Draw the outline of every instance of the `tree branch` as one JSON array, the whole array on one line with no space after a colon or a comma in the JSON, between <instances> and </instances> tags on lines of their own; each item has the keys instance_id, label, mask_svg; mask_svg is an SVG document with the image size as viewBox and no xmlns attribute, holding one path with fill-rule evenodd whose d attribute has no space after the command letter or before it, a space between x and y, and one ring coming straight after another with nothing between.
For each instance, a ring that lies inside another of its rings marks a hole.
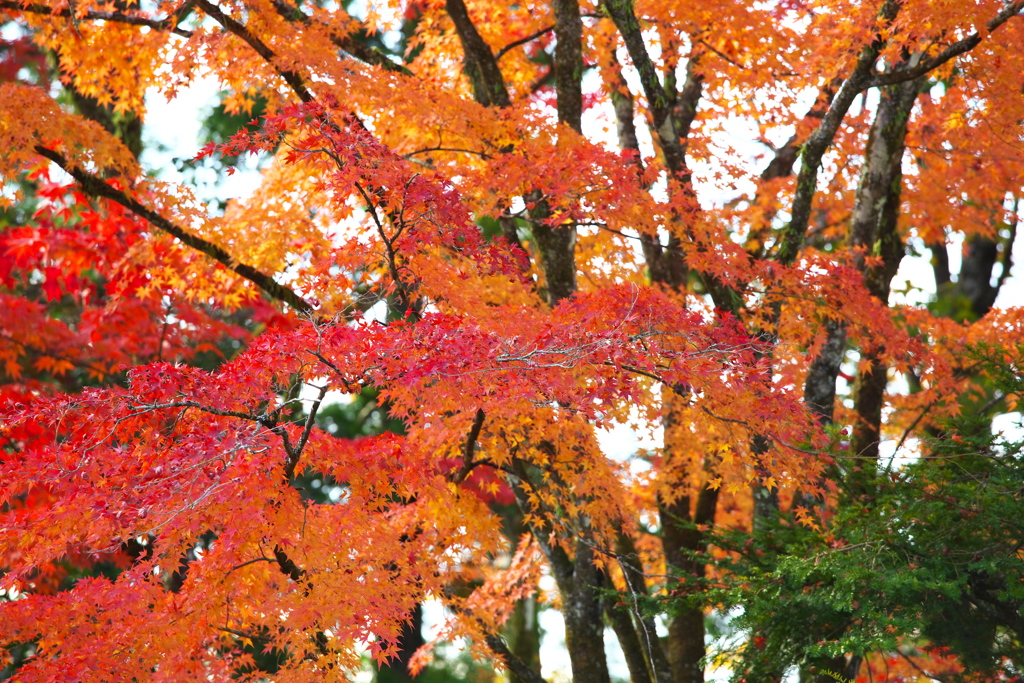
<instances>
[{"instance_id":1,"label":"tree branch","mask_svg":"<svg viewBox=\"0 0 1024 683\"><path fill-rule=\"evenodd\" d=\"M659 79L656 67L646 47L638 20L635 13L633 0L605 0L604 6L623 39L629 55L640 77L641 84L652 115L654 127L670 170L674 173L678 173L685 169L685 151L680 147L678 130L672 115L673 99L669 95Z\"/></svg>"},{"instance_id":2,"label":"tree branch","mask_svg":"<svg viewBox=\"0 0 1024 683\"><path fill-rule=\"evenodd\" d=\"M311 407L305 423L304 429L297 444L292 452L288 454L284 473L285 481L290 482L293 477L299 460L315 423L315 419L321 403L328 390L328 386L325 385L319 389L318 397L314 401Z\"/></svg>"},{"instance_id":3,"label":"tree branch","mask_svg":"<svg viewBox=\"0 0 1024 683\"><path fill-rule=\"evenodd\" d=\"M207 0L195 0L196 6L227 30L244 41L266 61L288 84L303 102L308 103L314 100L314 95L306 88L303 77L296 72L285 69L275 64L275 53L262 41L258 38L244 25L226 14L218 7Z\"/></svg>"},{"instance_id":4,"label":"tree branch","mask_svg":"<svg viewBox=\"0 0 1024 683\"><path fill-rule=\"evenodd\" d=\"M275 299L287 304L299 312L310 314L315 309L291 289L278 283L270 276L249 265L237 262L227 251L215 244L189 232L143 204L123 191L116 189L99 178L75 166L62 155L41 145L36 145L35 152L53 162L73 177L87 194L111 200L145 219L155 227L176 238L184 244L210 257L241 277L251 282Z\"/></svg>"},{"instance_id":5,"label":"tree branch","mask_svg":"<svg viewBox=\"0 0 1024 683\"><path fill-rule=\"evenodd\" d=\"M494 157L486 153L474 150L461 148L452 148L437 146L439 147L423 148L401 155L406 159L421 154L433 152L442 152L459 153L475 155L486 160L490 160Z\"/></svg>"},{"instance_id":6,"label":"tree branch","mask_svg":"<svg viewBox=\"0 0 1024 683\"><path fill-rule=\"evenodd\" d=\"M485 641L490 649L498 655L506 667L517 676L519 680L525 683L547 683L543 677L531 668L511 651L503 639L495 635L486 635Z\"/></svg>"},{"instance_id":7,"label":"tree branch","mask_svg":"<svg viewBox=\"0 0 1024 683\"><path fill-rule=\"evenodd\" d=\"M874 64L885 44L881 36L876 36L873 41L862 49L853 71L843 84L819 126L809 137L801 153L801 166L791 212L791 221L783 230L776 259L780 263L787 265L793 262L802 247L810 217L812 203L817 189L817 175L823 156L831 144L840 125L855 98L867 87ZM894 21L902 4L899 0L885 0L880 13L887 27Z\"/></svg>"},{"instance_id":8,"label":"tree branch","mask_svg":"<svg viewBox=\"0 0 1024 683\"><path fill-rule=\"evenodd\" d=\"M883 74L877 74L867 82L863 89L896 84L911 80L923 75L956 57L971 50L981 43L983 35L977 32L950 45L933 58L925 60L910 68ZM1024 8L1024 0L1017 0L1008 4L995 17L986 24L989 34L1014 16L1018 15Z\"/></svg>"},{"instance_id":9,"label":"tree branch","mask_svg":"<svg viewBox=\"0 0 1024 683\"><path fill-rule=\"evenodd\" d=\"M275 545L273 552L276 561L281 572L297 583L301 580L305 573L286 553L280 546Z\"/></svg>"},{"instance_id":10,"label":"tree branch","mask_svg":"<svg viewBox=\"0 0 1024 683\"><path fill-rule=\"evenodd\" d=\"M312 313L313 307L292 290L277 283L272 277L245 264L239 264L221 247L188 232L123 192L112 187L95 176L75 167L60 154L37 144L35 151L55 163L74 178L88 194L109 199L129 209L155 226L180 240L184 244L207 255L242 277L257 285L273 298L281 301L304 313ZM275 55L269 47L249 31L247 27L227 15L207 0L193 0L195 5L227 30L243 40L278 72L303 102L309 102L314 99L299 73L281 68L274 64ZM189 2L181 7L190 7L193 3ZM11 0L0 0L6 4Z\"/></svg>"},{"instance_id":11,"label":"tree branch","mask_svg":"<svg viewBox=\"0 0 1024 683\"><path fill-rule=\"evenodd\" d=\"M273 558L261 557L263 556L244 562L233 567L225 574L225 578L233 572L237 570L256 563L263 562L273 562L277 561Z\"/></svg>"},{"instance_id":12,"label":"tree branch","mask_svg":"<svg viewBox=\"0 0 1024 683\"><path fill-rule=\"evenodd\" d=\"M551 25L534 33L513 42L500 49L494 56L495 60L499 60L506 54L512 50L520 46L530 42L555 29L555 25Z\"/></svg>"},{"instance_id":13,"label":"tree branch","mask_svg":"<svg viewBox=\"0 0 1024 683\"><path fill-rule=\"evenodd\" d=\"M485 106L509 107L511 103L497 60L490 48L480 35L470 17L466 6L463 0L446 0L446 10L455 25L466 59L466 72L473 85L475 100Z\"/></svg>"},{"instance_id":14,"label":"tree branch","mask_svg":"<svg viewBox=\"0 0 1024 683\"><path fill-rule=\"evenodd\" d=\"M357 59L371 65L379 66L387 70L412 76L411 70L392 60L385 54L379 50L363 44L352 38L351 34L339 35L332 32L330 38L332 44ZM313 19L294 6L289 5L281 0L272 0L271 3L281 17L290 22L297 22L307 27L312 23Z\"/></svg>"},{"instance_id":15,"label":"tree branch","mask_svg":"<svg viewBox=\"0 0 1024 683\"><path fill-rule=\"evenodd\" d=\"M476 443L482 428L486 415L482 408L478 408L476 412L475 417L463 449L463 463L461 468L454 478L454 483L459 484L463 482L475 465L473 461Z\"/></svg>"},{"instance_id":16,"label":"tree branch","mask_svg":"<svg viewBox=\"0 0 1024 683\"><path fill-rule=\"evenodd\" d=\"M177 10L164 19L157 20L121 12L113 12L90 10L83 15L79 16L74 13L70 7L56 10L46 5L36 3L24 5L15 0L0 0L0 9L66 18L75 21L89 20L104 21L140 26L145 26L158 31L169 31L177 35L188 38L194 35L192 31L180 28L176 25L188 12L192 8L193 2L186 2Z\"/></svg>"},{"instance_id":17,"label":"tree branch","mask_svg":"<svg viewBox=\"0 0 1024 683\"><path fill-rule=\"evenodd\" d=\"M580 17L578 0L553 0L552 4L556 19L555 28L556 39L555 54L555 73L557 100L557 108L559 121L566 123L578 133L582 133L582 84L583 68L582 45L582 21Z\"/></svg>"},{"instance_id":18,"label":"tree branch","mask_svg":"<svg viewBox=\"0 0 1024 683\"><path fill-rule=\"evenodd\" d=\"M652 676L648 668L648 663L639 636L634 628L632 616L626 609L625 603L614 604L609 600L603 604L605 617L611 626L617 638L625 660L631 683L651 683Z\"/></svg>"},{"instance_id":19,"label":"tree branch","mask_svg":"<svg viewBox=\"0 0 1024 683\"><path fill-rule=\"evenodd\" d=\"M642 614L638 599L649 595L641 560L632 538L620 529L616 539L616 548L615 557L620 567L628 592L630 618L633 623L633 629L640 645L646 665L650 667L650 676L654 683L672 683L673 678L671 665L657 633L655 622L653 616Z\"/></svg>"}]
</instances>

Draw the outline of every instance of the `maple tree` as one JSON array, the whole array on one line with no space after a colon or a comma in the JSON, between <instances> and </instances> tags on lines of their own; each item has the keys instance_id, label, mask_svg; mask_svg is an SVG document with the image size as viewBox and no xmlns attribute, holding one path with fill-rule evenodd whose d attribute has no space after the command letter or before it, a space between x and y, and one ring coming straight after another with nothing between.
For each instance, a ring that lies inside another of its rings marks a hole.
<instances>
[{"instance_id":1,"label":"maple tree","mask_svg":"<svg viewBox=\"0 0 1024 683\"><path fill-rule=\"evenodd\" d=\"M992 440L991 415L1015 409L1024 344L1020 307L993 307L1010 273L1024 179L1022 1L792 0L737 2L405 0L354 6L281 0L183 0L155 4L0 0L0 10L19 37L5 42L0 99L4 216L0 266L3 447L0 471L1 638L17 680L346 680L367 650L380 662L399 654L409 616L429 597L448 608L442 639L463 638L519 681L541 682L533 645L502 630L525 600L543 599L562 612L573 681L610 682L604 626L615 632L633 683L704 681L706 614L741 606L742 643L725 658L738 680L780 680L793 668L806 680L914 680L924 675L1011 676L1020 660L1019 535L1004 497L1019 493L1018 451ZM206 207L187 185L159 180L139 163L147 90L171 97L200 76L216 78L225 92L223 113L259 117L201 150L195 163L259 154L261 183L250 196ZM333 436L323 420L330 391L360 397L403 428ZM938 294L931 306L898 303L892 281L909 250L931 251ZM617 424L656 425L660 446L622 458L601 451L598 429ZM977 640L950 631L948 611L976 606ZM884 441L921 459L897 471L881 454ZM872 588L874 579L907 569L910 579ZM927 518L939 529L891 538ZM946 251L964 240L959 274ZM429 644L411 661L414 670L430 660ZM546 572L558 591L537 595Z\"/></svg>"}]
</instances>

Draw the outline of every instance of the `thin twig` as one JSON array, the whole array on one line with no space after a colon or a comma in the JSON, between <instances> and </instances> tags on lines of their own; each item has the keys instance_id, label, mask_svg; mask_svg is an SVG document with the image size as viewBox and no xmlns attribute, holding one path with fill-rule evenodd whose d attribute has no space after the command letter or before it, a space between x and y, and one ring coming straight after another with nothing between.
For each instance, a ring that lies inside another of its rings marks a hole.
<instances>
[{"instance_id":1,"label":"thin twig","mask_svg":"<svg viewBox=\"0 0 1024 683\"><path fill-rule=\"evenodd\" d=\"M534 33L513 42L500 49L495 55L495 60L500 60L505 54L518 47L534 40L545 34L554 30L555 26L551 25Z\"/></svg>"},{"instance_id":2,"label":"thin twig","mask_svg":"<svg viewBox=\"0 0 1024 683\"><path fill-rule=\"evenodd\" d=\"M260 557L244 562L231 568L225 575L225 579L234 571L259 562L276 562L273 558L261 557Z\"/></svg>"},{"instance_id":3,"label":"thin twig","mask_svg":"<svg viewBox=\"0 0 1024 683\"><path fill-rule=\"evenodd\" d=\"M293 476L300 457L315 424L315 419L321 403L327 392L329 387L327 384L319 388L318 396L314 401L309 411L303 431L293 453L289 454L284 473L285 481L290 482Z\"/></svg>"},{"instance_id":4,"label":"thin twig","mask_svg":"<svg viewBox=\"0 0 1024 683\"><path fill-rule=\"evenodd\" d=\"M459 148L433 147L431 148L423 148L407 153L402 156L406 158L420 154L431 152L446 152L472 154L478 156L483 159L488 160L492 159L492 157L486 153L469 149Z\"/></svg>"}]
</instances>

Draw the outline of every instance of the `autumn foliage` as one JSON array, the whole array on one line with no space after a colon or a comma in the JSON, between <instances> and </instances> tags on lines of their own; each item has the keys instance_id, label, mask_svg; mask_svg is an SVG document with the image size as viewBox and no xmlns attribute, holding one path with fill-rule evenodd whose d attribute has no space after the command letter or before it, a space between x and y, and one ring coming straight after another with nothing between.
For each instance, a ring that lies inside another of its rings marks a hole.
<instances>
[{"instance_id":1,"label":"autumn foliage","mask_svg":"<svg viewBox=\"0 0 1024 683\"><path fill-rule=\"evenodd\" d=\"M0 193L0 636L14 680L348 680L371 657L418 671L431 662L430 642L408 661L399 636L418 604L435 599L447 608L441 640L460 639L517 681L542 682L535 651L511 633L514 612L530 600L562 611L573 681L610 682L603 631L614 630L633 683L694 683L715 663L741 680L830 679L909 681L927 675L1010 681L1024 636L1016 503L1019 452L991 432L991 417L1016 410L1024 351L1024 320L1009 276L1024 192L1024 2L902 0L626 1L383 0L362 5L262 0L177 0L157 4L0 0ZM199 77L218 80L226 113L265 112L225 140L209 142L191 162L235 172L228 160L259 158L260 185L250 194L213 207L139 160L148 93L171 98ZM339 395L374 399L403 430L337 439L317 419ZM730 646L706 650L705 616L739 609ZM621 454L600 440L614 426L629 425L657 445ZM896 275L919 254L931 254L934 294ZM956 609L967 610L978 638L969 643L947 627ZM311 480L336 487L335 498L312 495ZM931 519L942 538L917 529Z\"/></svg>"}]
</instances>

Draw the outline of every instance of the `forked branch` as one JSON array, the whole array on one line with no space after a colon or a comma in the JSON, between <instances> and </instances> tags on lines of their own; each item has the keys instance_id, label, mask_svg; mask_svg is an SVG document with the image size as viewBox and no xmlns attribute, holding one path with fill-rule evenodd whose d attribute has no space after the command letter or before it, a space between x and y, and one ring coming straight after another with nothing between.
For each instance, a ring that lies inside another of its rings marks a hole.
<instances>
[{"instance_id":1,"label":"forked branch","mask_svg":"<svg viewBox=\"0 0 1024 683\"><path fill-rule=\"evenodd\" d=\"M474 420L466 440L463 450L463 460L461 468L455 476L454 483L458 484L462 483L475 466L480 463L474 462L474 458L476 442L479 437L486 415L482 408L478 408L475 415Z\"/></svg>"},{"instance_id":2,"label":"forked branch","mask_svg":"<svg viewBox=\"0 0 1024 683\"><path fill-rule=\"evenodd\" d=\"M976 32L971 35L953 43L932 58L923 60L913 67L882 74L876 74L867 84L864 88L878 87L897 84L917 78L939 67L952 59L973 49L982 42L983 37L981 33ZM1024 0L1017 0L1008 4L995 17L986 24L987 32L991 33L1011 18L1020 14L1024 9Z\"/></svg>"}]
</instances>

